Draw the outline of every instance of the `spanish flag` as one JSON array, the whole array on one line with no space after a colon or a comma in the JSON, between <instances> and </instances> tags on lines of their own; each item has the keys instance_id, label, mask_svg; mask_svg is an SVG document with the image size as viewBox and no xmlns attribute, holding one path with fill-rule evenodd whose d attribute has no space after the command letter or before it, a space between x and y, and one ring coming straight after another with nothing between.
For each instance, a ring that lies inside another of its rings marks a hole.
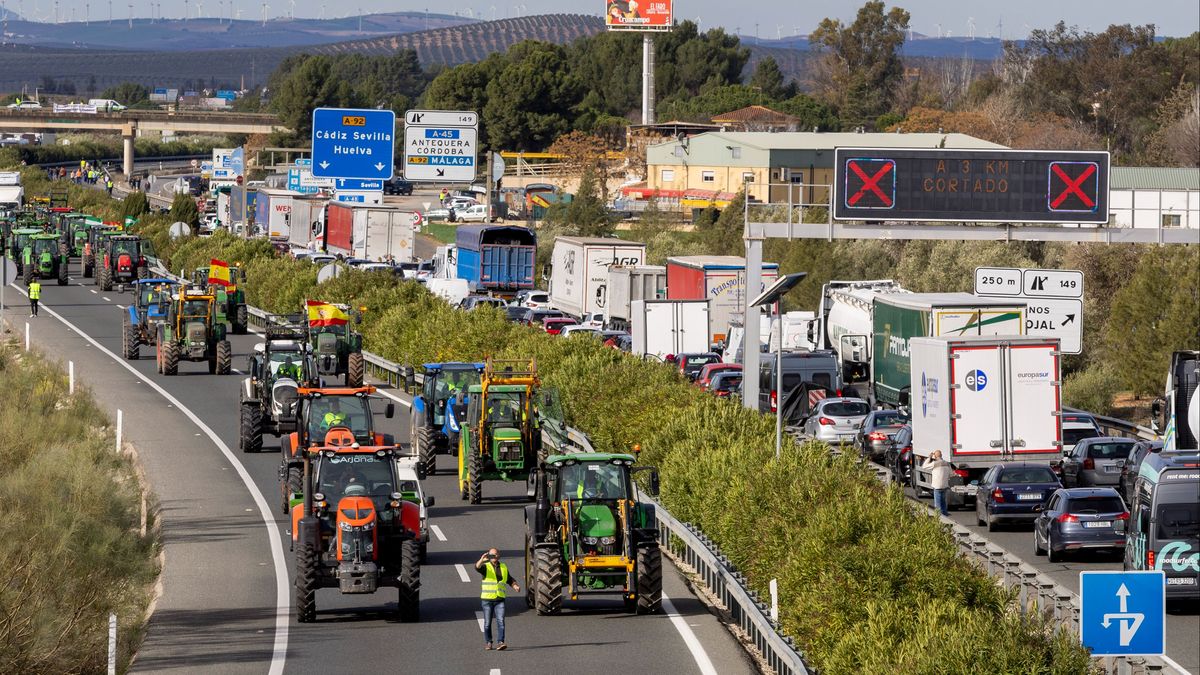
<instances>
[{"instance_id":1,"label":"spanish flag","mask_svg":"<svg viewBox=\"0 0 1200 675\"><path fill-rule=\"evenodd\" d=\"M209 285L217 285L227 287L231 285L231 277L228 263L215 259L211 259L210 263L208 281Z\"/></svg>"},{"instance_id":2,"label":"spanish flag","mask_svg":"<svg viewBox=\"0 0 1200 675\"><path fill-rule=\"evenodd\" d=\"M333 304L314 300L306 300L308 320L310 326L327 326L344 325L348 323L350 318L348 314Z\"/></svg>"}]
</instances>

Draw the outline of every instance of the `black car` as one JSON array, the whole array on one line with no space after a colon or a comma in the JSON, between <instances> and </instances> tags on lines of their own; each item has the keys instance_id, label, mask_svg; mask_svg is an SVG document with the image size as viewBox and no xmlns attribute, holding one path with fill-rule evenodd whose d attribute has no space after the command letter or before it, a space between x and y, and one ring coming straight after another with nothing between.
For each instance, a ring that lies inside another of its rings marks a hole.
<instances>
[{"instance_id":1,"label":"black car","mask_svg":"<svg viewBox=\"0 0 1200 675\"><path fill-rule=\"evenodd\" d=\"M526 313L530 311L528 307L509 305L505 307L506 318L510 321L515 322L521 322Z\"/></svg>"},{"instance_id":2,"label":"black car","mask_svg":"<svg viewBox=\"0 0 1200 675\"><path fill-rule=\"evenodd\" d=\"M1104 549L1110 551L1124 551L1129 513L1125 503L1114 488L1073 488L1057 490L1043 507L1033 507L1039 512L1034 524L1034 548L1037 555L1048 554L1050 562L1059 562L1066 552L1084 549Z\"/></svg>"},{"instance_id":3,"label":"black car","mask_svg":"<svg viewBox=\"0 0 1200 675\"><path fill-rule=\"evenodd\" d=\"M412 183L406 180L399 178L394 178L384 182L383 191L385 195L412 195L414 187Z\"/></svg>"},{"instance_id":4,"label":"black car","mask_svg":"<svg viewBox=\"0 0 1200 675\"><path fill-rule=\"evenodd\" d=\"M1020 521L1031 521L1036 519L1041 509L1052 494L1063 486L1048 464L1024 463L996 464L985 473L978 487L976 499L976 518L979 525L985 525L988 531L992 531L1000 520Z\"/></svg>"},{"instance_id":5,"label":"black car","mask_svg":"<svg viewBox=\"0 0 1200 675\"><path fill-rule=\"evenodd\" d=\"M1127 504L1133 501L1135 484L1141 465L1150 454L1161 452L1164 446L1163 440L1143 440L1135 444L1128 457L1122 466L1118 482L1117 489Z\"/></svg>"},{"instance_id":6,"label":"black car","mask_svg":"<svg viewBox=\"0 0 1200 675\"><path fill-rule=\"evenodd\" d=\"M894 480L903 486L912 484L911 477L913 456L912 449L912 426L904 423L891 438L888 448L885 453L884 465L893 472Z\"/></svg>"}]
</instances>

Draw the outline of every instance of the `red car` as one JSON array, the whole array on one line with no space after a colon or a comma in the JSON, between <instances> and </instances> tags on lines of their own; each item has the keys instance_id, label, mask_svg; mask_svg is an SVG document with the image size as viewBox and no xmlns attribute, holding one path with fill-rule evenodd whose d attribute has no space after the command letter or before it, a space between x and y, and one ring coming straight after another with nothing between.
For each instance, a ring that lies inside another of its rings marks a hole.
<instances>
[{"instance_id":1,"label":"red car","mask_svg":"<svg viewBox=\"0 0 1200 675\"><path fill-rule=\"evenodd\" d=\"M742 364L718 362L705 364L701 369L695 380L695 384L703 389L708 389L714 376L719 373L730 372L742 372L743 368Z\"/></svg>"},{"instance_id":2,"label":"red car","mask_svg":"<svg viewBox=\"0 0 1200 675\"><path fill-rule=\"evenodd\" d=\"M548 317L542 320L543 327L548 334L555 335L559 335L564 327L578 324L577 320L567 317Z\"/></svg>"}]
</instances>

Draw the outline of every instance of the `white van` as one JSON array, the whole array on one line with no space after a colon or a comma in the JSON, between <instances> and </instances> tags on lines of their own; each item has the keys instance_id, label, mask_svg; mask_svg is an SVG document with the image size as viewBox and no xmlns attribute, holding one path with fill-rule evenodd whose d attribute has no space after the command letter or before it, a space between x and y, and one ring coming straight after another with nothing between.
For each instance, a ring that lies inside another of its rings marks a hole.
<instances>
[{"instance_id":1,"label":"white van","mask_svg":"<svg viewBox=\"0 0 1200 675\"><path fill-rule=\"evenodd\" d=\"M114 100L110 99L90 99L87 105L95 106L98 112L116 112L125 110L127 107Z\"/></svg>"}]
</instances>

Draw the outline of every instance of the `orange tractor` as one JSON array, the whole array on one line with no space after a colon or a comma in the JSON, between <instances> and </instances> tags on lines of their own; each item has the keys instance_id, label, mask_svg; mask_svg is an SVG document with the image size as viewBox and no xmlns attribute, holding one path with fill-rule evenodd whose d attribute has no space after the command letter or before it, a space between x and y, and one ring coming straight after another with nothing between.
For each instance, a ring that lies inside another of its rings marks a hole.
<instances>
[{"instance_id":1,"label":"orange tractor","mask_svg":"<svg viewBox=\"0 0 1200 675\"><path fill-rule=\"evenodd\" d=\"M301 496L292 507L292 544L296 552L295 597L299 623L315 621L317 589L336 588L343 594L373 594L382 586L394 586L398 589L397 608L400 621L411 622L419 620L421 507L403 497L395 456L399 447L360 445L348 427L335 427L326 432L323 445L307 447L301 452L303 464Z\"/></svg>"}]
</instances>

